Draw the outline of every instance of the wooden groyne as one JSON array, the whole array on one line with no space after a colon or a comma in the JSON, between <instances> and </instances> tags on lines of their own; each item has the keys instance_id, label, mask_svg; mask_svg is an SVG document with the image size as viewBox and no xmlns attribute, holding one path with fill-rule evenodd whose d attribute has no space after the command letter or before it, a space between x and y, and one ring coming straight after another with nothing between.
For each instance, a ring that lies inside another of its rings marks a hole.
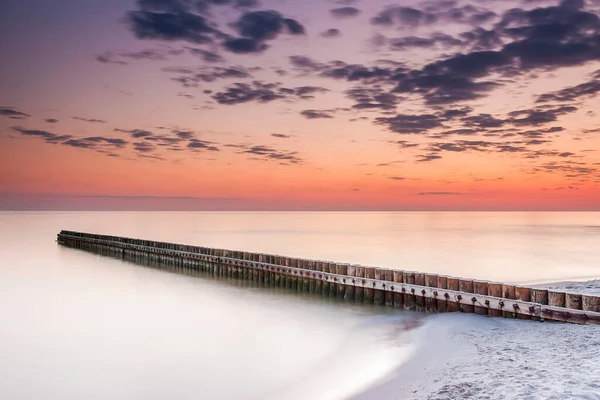
<instances>
[{"instance_id":1,"label":"wooden groyne","mask_svg":"<svg viewBox=\"0 0 600 400\"><path fill-rule=\"evenodd\" d=\"M177 265L190 270L203 271L220 276L243 279L320 295L341 298L347 300L429 312L464 312L496 317L561 321L582 324L600 324L600 297L492 282L401 270L288 257L277 255L245 252L103 235L62 230L57 237L57 242L62 245L96 253L126 259L152 261L159 265Z\"/></svg>"}]
</instances>

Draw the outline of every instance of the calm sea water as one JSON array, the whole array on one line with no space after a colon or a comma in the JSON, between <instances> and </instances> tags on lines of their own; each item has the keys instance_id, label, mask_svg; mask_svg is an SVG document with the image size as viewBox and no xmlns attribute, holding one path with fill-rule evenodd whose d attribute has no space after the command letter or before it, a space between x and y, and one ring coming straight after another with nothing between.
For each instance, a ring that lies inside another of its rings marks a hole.
<instances>
[{"instance_id":1,"label":"calm sea water","mask_svg":"<svg viewBox=\"0 0 600 400\"><path fill-rule=\"evenodd\" d=\"M0 213L0 398L5 399L334 399L348 397L385 378L414 351L416 338L398 328L402 319L415 314L384 308L350 304L271 289L263 289L228 281L178 275L58 246L54 240L59 229L75 230L347 262L518 283L600 278L600 213L218 213L98 212Z\"/></svg>"}]
</instances>

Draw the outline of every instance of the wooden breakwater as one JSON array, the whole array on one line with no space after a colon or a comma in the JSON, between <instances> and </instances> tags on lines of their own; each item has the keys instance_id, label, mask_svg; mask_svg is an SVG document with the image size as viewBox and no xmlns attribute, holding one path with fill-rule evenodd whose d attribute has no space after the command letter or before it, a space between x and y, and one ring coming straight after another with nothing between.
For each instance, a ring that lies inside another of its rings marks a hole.
<instances>
[{"instance_id":1,"label":"wooden breakwater","mask_svg":"<svg viewBox=\"0 0 600 400\"><path fill-rule=\"evenodd\" d=\"M277 255L228 250L70 231L63 230L57 236L57 242L62 245L96 253L126 259L151 261L158 265L176 265L188 270L203 271L220 276L242 279L295 290L354 301L429 312L464 312L496 317L560 321L584 324L600 324L600 297L522 286L409 271L288 257Z\"/></svg>"}]
</instances>

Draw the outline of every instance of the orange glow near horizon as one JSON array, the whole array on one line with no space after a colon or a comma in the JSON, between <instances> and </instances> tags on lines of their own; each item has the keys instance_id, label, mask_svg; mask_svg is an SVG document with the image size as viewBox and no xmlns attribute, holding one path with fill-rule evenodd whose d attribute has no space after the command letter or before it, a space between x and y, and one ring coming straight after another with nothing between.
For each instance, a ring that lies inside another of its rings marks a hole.
<instances>
[{"instance_id":1,"label":"orange glow near horizon","mask_svg":"<svg viewBox=\"0 0 600 400\"><path fill-rule=\"evenodd\" d=\"M535 29L537 21L527 13L541 7L549 16L562 15L569 22L567 43L599 43L600 27L579 27L576 22L600 13L593 5L525 4L516 0L480 5L493 18L480 24L450 18L451 10L428 10L438 21L434 25L412 20L382 0L363 4L359 13L347 18L332 18L327 4L318 0L281 5L265 0L263 7L276 7L281 14L298 20L305 32L274 31L263 37L260 30L242 33L264 47L234 51L212 37L212 45L194 42L194 35L166 39L159 26L143 27L155 37L139 39L129 26L118 23L129 9L99 4L100 9L61 9L61 17L36 26L23 5L13 4L5 11L15 38L3 73L6 83L0 95L0 209L42 208L152 209L513 210L600 210L600 129L596 95L600 94L600 61L592 56L575 61L560 55L549 59L533 50L522 54L506 46L516 40L504 27L522 23ZM222 5L223 14L202 14L230 35L242 35L231 22L248 12ZM88 26L77 26L88 34L72 35L60 18L81 22L91 15L101 15ZM497 41L472 43L465 38L482 33L481 27L497 34ZM321 33L335 25L343 35L327 39ZM401 6L423 11L424 3L406 0ZM456 40L438 44L440 30ZM507 10L523 6L518 22ZM51 52L44 43L50 41L63 44ZM522 43L541 39L523 36Z\"/></svg>"}]
</instances>

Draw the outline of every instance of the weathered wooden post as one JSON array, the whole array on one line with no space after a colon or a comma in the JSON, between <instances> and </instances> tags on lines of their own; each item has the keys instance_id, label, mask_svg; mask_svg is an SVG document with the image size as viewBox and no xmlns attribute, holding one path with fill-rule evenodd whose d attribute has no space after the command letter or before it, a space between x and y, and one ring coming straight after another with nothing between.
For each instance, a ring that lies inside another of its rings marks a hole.
<instances>
[{"instance_id":1,"label":"weathered wooden post","mask_svg":"<svg viewBox=\"0 0 600 400\"><path fill-rule=\"evenodd\" d=\"M397 307L404 307L404 295L400 292L394 292L393 296L394 306ZM393 270L393 278L394 282L399 286L396 287L398 287L402 284L403 280L403 271L399 270Z\"/></svg>"},{"instance_id":2,"label":"weathered wooden post","mask_svg":"<svg viewBox=\"0 0 600 400\"><path fill-rule=\"evenodd\" d=\"M582 310L582 295L578 294L570 293L566 293L566 308L578 310Z\"/></svg>"},{"instance_id":3,"label":"weathered wooden post","mask_svg":"<svg viewBox=\"0 0 600 400\"><path fill-rule=\"evenodd\" d=\"M316 278L315 279L315 286L314 293L318 295L322 295L323 291L323 282L321 276L322 278L322 266L323 262L319 260L315 261L315 265L314 269Z\"/></svg>"},{"instance_id":4,"label":"weathered wooden post","mask_svg":"<svg viewBox=\"0 0 600 400\"><path fill-rule=\"evenodd\" d=\"M361 303L365 302L364 295L364 289L362 286L362 282L365 277L365 269L363 266L359 265L355 265L356 275L356 280L357 282L360 286L355 287L355 301Z\"/></svg>"},{"instance_id":5,"label":"weathered wooden post","mask_svg":"<svg viewBox=\"0 0 600 400\"><path fill-rule=\"evenodd\" d=\"M364 302L366 303L373 304L374 302L374 297L375 291L373 288L372 284L367 282L367 283L364 288ZM373 267L364 267L365 273L365 278L368 279L375 279L375 268Z\"/></svg>"},{"instance_id":6,"label":"weathered wooden post","mask_svg":"<svg viewBox=\"0 0 600 400\"><path fill-rule=\"evenodd\" d=\"M376 289L374 292L374 298L373 300L374 304L379 305L383 305L384 303L384 293L382 290ZM384 279L384 270L381 268L375 268L374 271L374 276L376 280L380 281Z\"/></svg>"},{"instance_id":7,"label":"weathered wooden post","mask_svg":"<svg viewBox=\"0 0 600 400\"><path fill-rule=\"evenodd\" d=\"M345 299L351 301L355 301L355 294L356 290L355 286L356 280L356 266L354 265L348 265L347 268L347 275L350 277L348 282L347 283L345 293Z\"/></svg>"},{"instance_id":8,"label":"weathered wooden post","mask_svg":"<svg viewBox=\"0 0 600 400\"><path fill-rule=\"evenodd\" d=\"M527 301L527 302L531 301L531 288L522 286L516 286L516 300ZM528 312L528 310L522 310L516 307L515 312L517 312L517 318L520 319L531 319L531 315L522 314Z\"/></svg>"},{"instance_id":9,"label":"weathered wooden post","mask_svg":"<svg viewBox=\"0 0 600 400\"><path fill-rule=\"evenodd\" d=\"M405 292L404 301L404 305L405 309L414 310L416 309L416 298L414 289L410 289ZM415 284L416 273L412 271L406 271L403 273L404 283L409 284Z\"/></svg>"},{"instance_id":10,"label":"weathered wooden post","mask_svg":"<svg viewBox=\"0 0 600 400\"><path fill-rule=\"evenodd\" d=\"M475 294L488 295L488 286L489 282L485 281L477 280L473 280L473 290ZM474 313L481 315L488 315L488 306L477 303L477 304L474 308Z\"/></svg>"},{"instance_id":11,"label":"weathered wooden post","mask_svg":"<svg viewBox=\"0 0 600 400\"><path fill-rule=\"evenodd\" d=\"M503 296L502 291L502 283L490 282L488 284L488 294L495 297L500 298L504 297ZM492 317L501 317L504 315L503 314L502 310L493 309L489 309L489 316Z\"/></svg>"},{"instance_id":12,"label":"weathered wooden post","mask_svg":"<svg viewBox=\"0 0 600 400\"><path fill-rule=\"evenodd\" d=\"M541 305L548 305L548 290L546 289L542 289L532 288L531 291L531 301L532 301ZM540 317L536 316L532 319L539 320L540 320Z\"/></svg>"},{"instance_id":13,"label":"weathered wooden post","mask_svg":"<svg viewBox=\"0 0 600 400\"><path fill-rule=\"evenodd\" d=\"M346 287L345 281L344 283L345 278L340 278L340 280L338 283L338 290L337 297L341 299L345 298ZM341 276L347 275L347 272L348 264L339 263L337 264L336 265L336 270L338 275L343 275Z\"/></svg>"},{"instance_id":14,"label":"weathered wooden post","mask_svg":"<svg viewBox=\"0 0 600 400\"><path fill-rule=\"evenodd\" d=\"M419 289L418 293L414 293L416 294L415 302L416 300L416 307L418 311L424 311L426 310L426 306L425 297L423 297L423 293L421 293L422 289ZM425 286L425 273L416 272L415 277L415 285L424 286Z\"/></svg>"},{"instance_id":15,"label":"weathered wooden post","mask_svg":"<svg viewBox=\"0 0 600 400\"><path fill-rule=\"evenodd\" d=\"M467 279L459 278L459 290L466 293L466 297L471 295L469 294L474 292L474 284L472 280ZM461 302L460 307L461 312L468 313L474 313L474 305L470 304L462 304ZM466 300L470 301L470 298Z\"/></svg>"},{"instance_id":16,"label":"weathered wooden post","mask_svg":"<svg viewBox=\"0 0 600 400\"><path fill-rule=\"evenodd\" d=\"M448 283L448 276L440 275L438 278L438 285L439 291L438 289L437 309L439 313L443 313L447 312L447 304L446 291Z\"/></svg>"},{"instance_id":17,"label":"weathered wooden post","mask_svg":"<svg viewBox=\"0 0 600 400\"><path fill-rule=\"evenodd\" d=\"M446 293L444 296L447 300L447 312L457 312L461 310L460 305L457 301L454 296L450 296L446 297ZM460 291L459 284L459 278L451 277L447 277L447 286L448 290L456 291Z\"/></svg>"},{"instance_id":18,"label":"weathered wooden post","mask_svg":"<svg viewBox=\"0 0 600 400\"><path fill-rule=\"evenodd\" d=\"M515 285L511 285L503 284L502 287L503 295L502 297L506 299L516 300L517 299L516 294L516 287ZM504 310L503 308L503 314L504 318L516 318L516 315L515 310L506 308L508 309Z\"/></svg>"},{"instance_id":19,"label":"weathered wooden post","mask_svg":"<svg viewBox=\"0 0 600 400\"><path fill-rule=\"evenodd\" d=\"M435 288L439 287L439 274L425 274L425 286ZM440 296L438 291L438 297L436 298L426 298L425 301L426 310L430 312L437 312L437 298Z\"/></svg>"},{"instance_id":20,"label":"weathered wooden post","mask_svg":"<svg viewBox=\"0 0 600 400\"><path fill-rule=\"evenodd\" d=\"M394 302L394 293L391 288L393 285L394 279L393 274L393 270L385 268L383 271L384 278L386 282L385 284L386 286L384 293L385 301L385 305L388 306L393 306Z\"/></svg>"},{"instance_id":21,"label":"weathered wooden post","mask_svg":"<svg viewBox=\"0 0 600 400\"><path fill-rule=\"evenodd\" d=\"M600 298L599 296L587 295L583 295L582 298L582 308L584 311L599 312L600 312Z\"/></svg>"}]
</instances>

